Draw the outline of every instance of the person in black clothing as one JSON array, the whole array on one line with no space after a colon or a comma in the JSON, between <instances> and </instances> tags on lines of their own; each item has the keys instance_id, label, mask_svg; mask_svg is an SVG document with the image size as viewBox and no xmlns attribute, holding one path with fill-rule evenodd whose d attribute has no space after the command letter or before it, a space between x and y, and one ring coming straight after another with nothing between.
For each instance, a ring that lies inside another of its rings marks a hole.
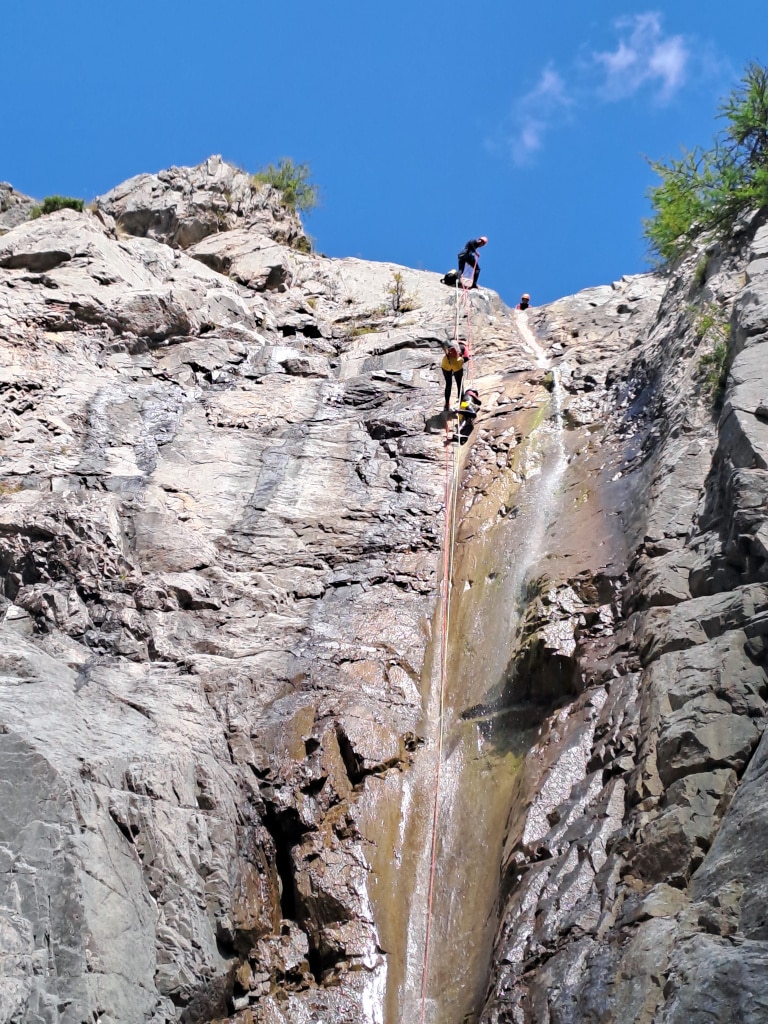
<instances>
[{"instance_id":1,"label":"person in black clothing","mask_svg":"<svg viewBox=\"0 0 768 1024\"><path fill-rule=\"evenodd\" d=\"M530 302L530 296L528 293L524 293L522 296L520 301L516 307L516 309L521 310L525 310L529 308Z\"/></svg>"},{"instance_id":2,"label":"person in black clothing","mask_svg":"<svg viewBox=\"0 0 768 1024\"><path fill-rule=\"evenodd\" d=\"M461 276L465 267L469 264L474 266L474 270L471 288L477 288L477 282L480 271L479 258L477 252L478 249L487 244L488 240L486 236L480 236L479 238L468 241L462 250L458 255L459 267L459 276Z\"/></svg>"}]
</instances>

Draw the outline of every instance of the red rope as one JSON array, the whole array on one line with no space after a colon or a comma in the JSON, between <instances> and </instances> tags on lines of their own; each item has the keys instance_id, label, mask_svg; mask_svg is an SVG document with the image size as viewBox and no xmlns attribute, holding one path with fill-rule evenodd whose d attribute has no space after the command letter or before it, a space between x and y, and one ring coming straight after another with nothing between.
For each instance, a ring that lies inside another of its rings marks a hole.
<instances>
[{"instance_id":1,"label":"red rope","mask_svg":"<svg viewBox=\"0 0 768 1024\"><path fill-rule=\"evenodd\" d=\"M459 342L459 284L461 287L462 298L466 315L467 327L467 334L466 347L469 360L469 372L468 379L471 380L474 376L474 358L472 346L471 307L471 300L469 294L469 288L464 282L463 278L456 281L456 314L454 325L453 340L458 348Z\"/></svg>"},{"instance_id":2,"label":"red rope","mask_svg":"<svg viewBox=\"0 0 768 1024\"><path fill-rule=\"evenodd\" d=\"M462 284L462 290L467 322L467 339L466 344L469 357L469 380L471 381L474 376L474 357L472 348L471 317L470 313L471 309L471 302L469 294L469 288Z\"/></svg>"},{"instance_id":3,"label":"red rope","mask_svg":"<svg viewBox=\"0 0 768 1024\"><path fill-rule=\"evenodd\" d=\"M437 844L443 744L443 731L445 696L447 687L450 596L455 538L455 517L458 489L459 459L453 441L453 431L447 414L445 446L446 459L444 501L445 514L443 550L443 567L441 591L440 689L438 742L436 756L437 762L433 803L429 877L423 967L422 971L420 1024L424 1024L425 1020L430 957ZM466 288L462 287L467 312L467 349L470 359L470 376L473 376L473 359L471 345L470 303ZM454 340L458 340L458 297L457 293L457 313ZM457 425L460 440L460 413Z\"/></svg>"},{"instance_id":4,"label":"red rope","mask_svg":"<svg viewBox=\"0 0 768 1024\"><path fill-rule=\"evenodd\" d=\"M453 441L453 432L446 413L446 427L445 450L446 456L444 500L445 516L443 550L443 573L441 591L440 694L438 744L432 819L432 828L423 967L422 972L420 1024L425 1024L427 992L429 973L438 828L439 806L442 764L444 709L448 670L448 648L450 597L455 537L455 518L459 478L459 460ZM462 290L467 322L467 353L469 357L469 380L474 377L474 362L471 333L471 303L467 288L462 282ZM454 341L458 343L459 299L457 282L456 313L454 332ZM457 425L459 443L461 418L459 413Z\"/></svg>"},{"instance_id":5,"label":"red rope","mask_svg":"<svg viewBox=\"0 0 768 1024\"><path fill-rule=\"evenodd\" d=\"M443 576L441 590L440 698L438 744L432 819L432 827L424 954L422 974L420 1024L425 1022L427 991L429 971L436 858L443 741L443 722L444 702L447 680L448 615L449 608L453 537L452 480L454 475L451 465L451 460L456 464L455 448L452 443L452 431L446 417L446 436L445 443L446 463L444 500L445 504L445 525L443 549Z\"/></svg>"}]
</instances>

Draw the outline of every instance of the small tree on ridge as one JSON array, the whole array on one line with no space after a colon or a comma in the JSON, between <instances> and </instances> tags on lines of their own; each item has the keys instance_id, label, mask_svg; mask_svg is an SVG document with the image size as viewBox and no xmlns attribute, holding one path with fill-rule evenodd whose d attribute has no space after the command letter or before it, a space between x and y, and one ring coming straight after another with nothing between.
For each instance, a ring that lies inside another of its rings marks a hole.
<instances>
[{"instance_id":1,"label":"small tree on ridge","mask_svg":"<svg viewBox=\"0 0 768 1024\"><path fill-rule=\"evenodd\" d=\"M654 212L652 217L644 221L644 230L651 250L663 263L684 254L697 237L705 233L724 234L740 214L768 204L768 69L753 61L747 68L741 81L720 107L719 116L726 121L726 126L715 138L711 150L696 149L669 163L651 162L651 166L661 179L661 184L650 189L649 196Z\"/></svg>"}]
</instances>

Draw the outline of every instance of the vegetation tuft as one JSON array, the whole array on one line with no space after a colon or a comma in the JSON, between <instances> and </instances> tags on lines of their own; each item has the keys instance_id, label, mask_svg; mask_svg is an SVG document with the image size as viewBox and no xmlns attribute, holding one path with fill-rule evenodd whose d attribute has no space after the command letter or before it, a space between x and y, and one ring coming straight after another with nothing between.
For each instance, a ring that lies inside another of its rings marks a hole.
<instances>
[{"instance_id":1,"label":"vegetation tuft","mask_svg":"<svg viewBox=\"0 0 768 1024\"><path fill-rule=\"evenodd\" d=\"M311 236L305 234L301 234L291 243L291 247L296 251L307 254L311 253L313 250L313 240Z\"/></svg>"},{"instance_id":2,"label":"vegetation tuft","mask_svg":"<svg viewBox=\"0 0 768 1024\"><path fill-rule=\"evenodd\" d=\"M405 282L401 271L393 271L392 278L392 282L387 288L387 294L389 295L391 308L395 313L402 313L411 311L417 308L417 297L407 292Z\"/></svg>"},{"instance_id":3,"label":"vegetation tuft","mask_svg":"<svg viewBox=\"0 0 768 1024\"><path fill-rule=\"evenodd\" d=\"M58 195L52 195L44 198L42 203L33 207L30 212L29 219L35 219L62 209L72 209L78 212L83 212L85 204L82 199Z\"/></svg>"},{"instance_id":4,"label":"vegetation tuft","mask_svg":"<svg viewBox=\"0 0 768 1024\"><path fill-rule=\"evenodd\" d=\"M699 311L694 307L688 308L692 318L694 331L698 340L709 342L712 347L699 358L698 369L702 379L702 388L712 401L715 407L719 406L724 395L729 365L729 353L728 342L730 335L730 325L727 321L724 312L714 302Z\"/></svg>"},{"instance_id":5,"label":"vegetation tuft","mask_svg":"<svg viewBox=\"0 0 768 1024\"><path fill-rule=\"evenodd\" d=\"M706 282L706 277L709 261L707 256L702 256L698 262L694 272L694 282L698 288L703 287Z\"/></svg>"},{"instance_id":6,"label":"vegetation tuft","mask_svg":"<svg viewBox=\"0 0 768 1024\"><path fill-rule=\"evenodd\" d=\"M749 64L741 81L721 105L719 115L725 122L725 128L717 134L710 149L697 148L668 163L651 161L651 166L661 179L661 183L650 190L649 195L654 214L644 222L644 230L651 252L661 264L682 256L703 233L719 237L727 233L739 216L768 204L768 68L754 62Z\"/></svg>"},{"instance_id":7,"label":"vegetation tuft","mask_svg":"<svg viewBox=\"0 0 768 1024\"><path fill-rule=\"evenodd\" d=\"M275 165L269 164L254 174L251 180L255 186L269 184L281 192L283 202L291 209L309 212L317 206L319 199L319 187L310 181L310 166L306 163L295 163L291 158L283 158Z\"/></svg>"},{"instance_id":8,"label":"vegetation tuft","mask_svg":"<svg viewBox=\"0 0 768 1024\"><path fill-rule=\"evenodd\" d=\"M730 325L723 310L714 303L710 303L705 307L699 310L696 306L687 307L691 316L697 340L702 340L706 335L727 343L730 332Z\"/></svg>"},{"instance_id":9,"label":"vegetation tuft","mask_svg":"<svg viewBox=\"0 0 768 1024\"><path fill-rule=\"evenodd\" d=\"M728 347L724 341L717 341L711 351L703 355L699 361L699 368L703 378L703 388L712 400L715 406L719 405L724 395L728 371Z\"/></svg>"}]
</instances>

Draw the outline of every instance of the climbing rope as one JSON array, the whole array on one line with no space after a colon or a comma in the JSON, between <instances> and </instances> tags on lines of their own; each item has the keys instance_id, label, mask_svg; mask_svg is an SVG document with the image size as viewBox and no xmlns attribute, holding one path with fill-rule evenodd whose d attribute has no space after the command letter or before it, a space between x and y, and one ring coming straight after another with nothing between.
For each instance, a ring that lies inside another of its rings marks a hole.
<instances>
[{"instance_id":1,"label":"climbing rope","mask_svg":"<svg viewBox=\"0 0 768 1024\"><path fill-rule=\"evenodd\" d=\"M469 289L466 285L462 285L461 289L464 307L466 316L467 332L466 346L469 357L469 366L468 381L471 382L474 377L474 357L472 343L471 320L471 300L469 294Z\"/></svg>"},{"instance_id":2,"label":"climbing rope","mask_svg":"<svg viewBox=\"0 0 768 1024\"><path fill-rule=\"evenodd\" d=\"M450 601L454 562L456 513L460 476L461 412L457 416L457 445L453 444L452 432L446 417L446 435L444 447L446 455L444 505L443 574L441 590L440 687L439 693L438 732L436 756L437 762L433 803L429 877L421 990L420 1024L425 1024L433 913L432 913L436 864L439 809L443 753L445 700L448 672L448 640L450 633ZM467 379L471 381L475 377L471 344L471 303L466 286L462 285L462 289L467 323L467 346L470 372ZM459 286L457 281L454 341L458 342L459 328Z\"/></svg>"},{"instance_id":3,"label":"climbing rope","mask_svg":"<svg viewBox=\"0 0 768 1024\"><path fill-rule=\"evenodd\" d=\"M460 311L459 296L459 290L461 286L458 277L455 284L455 315L454 322L453 341L458 344L459 338L459 315Z\"/></svg>"},{"instance_id":4,"label":"climbing rope","mask_svg":"<svg viewBox=\"0 0 768 1024\"><path fill-rule=\"evenodd\" d=\"M466 316L467 333L466 346L469 359L469 371L467 378L469 383L474 377L474 358L472 344L471 321L471 302L468 286L457 279L455 287L456 291L455 298L455 313L453 339L454 343L459 344L459 332L460 294Z\"/></svg>"}]
</instances>

